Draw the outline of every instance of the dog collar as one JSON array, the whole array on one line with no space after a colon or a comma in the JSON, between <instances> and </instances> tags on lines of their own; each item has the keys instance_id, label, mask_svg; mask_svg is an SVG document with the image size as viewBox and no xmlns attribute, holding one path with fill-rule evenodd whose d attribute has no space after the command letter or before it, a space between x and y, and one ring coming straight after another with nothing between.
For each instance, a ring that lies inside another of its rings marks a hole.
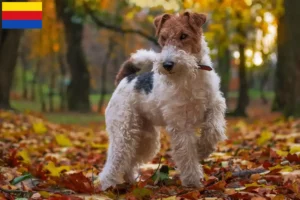
<instances>
[{"instance_id":1,"label":"dog collar","mask_svg":"<svg viewBox=\"0 0 300 200\"><path fill-rule=\"evenodd\" d=\"M198 67L200 67L196 69L199 69L209 71L213 70L211 69L213 68L207 65L198 64Z\"/></svg>"}]
</instances>

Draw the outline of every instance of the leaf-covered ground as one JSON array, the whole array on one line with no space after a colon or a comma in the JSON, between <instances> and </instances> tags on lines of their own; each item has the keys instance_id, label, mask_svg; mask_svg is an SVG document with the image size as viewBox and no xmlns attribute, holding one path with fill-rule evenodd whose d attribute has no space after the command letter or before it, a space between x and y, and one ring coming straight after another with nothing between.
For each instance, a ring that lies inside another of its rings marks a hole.
<instances>
[{"instance_id":1,"label":"leaf-covered ground","mask_svg":"<svg viewBox=\"0 0 300 200\"><path fill-rule=\"evenodd\" d=\"M41 117L0 111L0 199L65 199L154 199L251 199L255 200L266 199L280 200L287 199L300 199L300 120L275 118L267 118L251 121L228 119L228 132L229 140L219 145L218 151L202 163L205 173L203 181L203 188L198 189L182 187L170 155L168 139L167 135L162 133L162 150L152 163L145 165L142 169L135 185L124 184L105 192L99 191L99 182L96 178L106 159L107 138L103 122L98 124L87 127L57 125L46 121Z\"/></svg>"}]
</instances>

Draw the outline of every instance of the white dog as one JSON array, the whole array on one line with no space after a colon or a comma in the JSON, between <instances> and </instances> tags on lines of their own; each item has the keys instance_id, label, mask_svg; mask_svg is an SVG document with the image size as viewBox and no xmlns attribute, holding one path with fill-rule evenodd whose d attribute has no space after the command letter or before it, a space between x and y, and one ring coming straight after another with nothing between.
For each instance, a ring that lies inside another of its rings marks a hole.
<instances>
[{"instance_id":1,"label":"white dog","mask_svg":"<svg viewBox=\"0 0 300 200\"><path fill-rule=\"evenodd\" d=\"M200 33L198 44L198 52L189 51L169 42L163 44L161 54L153 51L141 50L131 56L130 61L131 65L136 66L153 63L153 71L139 75L131 74L122 79L112 96L105 113L106 117L107 132L109 133L110 142L107 160L103 170L99 175L102 188L104 190L111 186L124 182L134 182L139 165L148 162L156 155L160 148L160 137L156 127L165 127L170 135L171 140L172 156L180 172L180 177L183 185L197 187L201 186L200 180L204 175L199 161L209 156L215 149L218 142L226 139L225 130L226 123L224 117L226 107L225 100L219 90L220 79L213 69L207 67L212 65L209 55L209 50L204 38ZM186 19L188 24L192 17L199 14L184 13L183 15L177 16L167 14L169 18L165 19L164 15L156 18L159 22L160 29L162 29L162 19L166 23L174 18L174 20ZM201 137L197 136L195 131L201 127ZM180 39L187 38L181 34Z\"/></svg>"}]
</instances>

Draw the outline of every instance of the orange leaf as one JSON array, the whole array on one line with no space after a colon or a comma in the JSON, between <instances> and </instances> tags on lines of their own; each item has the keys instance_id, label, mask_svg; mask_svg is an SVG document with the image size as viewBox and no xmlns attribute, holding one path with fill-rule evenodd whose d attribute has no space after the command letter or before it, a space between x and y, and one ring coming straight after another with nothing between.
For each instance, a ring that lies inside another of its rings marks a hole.
<instances>
[{"instance_id":1,"label":"orange leaf","mask_svg":"<svg viewBox=\"0 0 300 200\"><path fill-rule=\"evenodd\" d=\"M91 180L86 177L82 172L78 172L80 173L67 174L62 176L61 183L63 186L76 192L83 193L90 193L94 192L94 188Z\"/></svg>"}]
</instances>

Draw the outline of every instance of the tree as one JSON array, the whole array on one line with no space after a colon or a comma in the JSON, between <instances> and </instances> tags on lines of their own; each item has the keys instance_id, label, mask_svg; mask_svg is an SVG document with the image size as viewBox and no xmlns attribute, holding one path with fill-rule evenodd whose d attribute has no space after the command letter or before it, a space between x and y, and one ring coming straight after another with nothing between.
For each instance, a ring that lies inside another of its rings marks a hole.
<instances>
[{"instance_id":1,"label":"tree","mask_svg":"<svg viewBox=\"0 0 300 200\"><path fill-rule=\"evenodd\" d=\"M87 68L87 64L82 46L83 24L81 19L78 17L76 22L76 15L75 6L76 2L74 0L70 1L62 0L55 0L57 16L61 19L64 25L65 31L65 38L67 45L67 61L70 69L71 75L71 82L67 89L67 93L68 109L71 111L90 111L90 103L89 99L90 85L90 76L89 72Z\"/></svg>"},{"instance_id":2,"label":"tree","mask_svg":"<svg viewBox=\"0 0 300 200\"><path fill-rule=\"evenodd\" d=\"M112 54L115 44L112 37L110 39L109 37L107 52L105 57L103 61L102 67L101 78L101 84L100 99L98 105L98 112L101 112L104 103L106 92L107 94L106 84L107 68L111 59Z\"/></svg>"},{"instance_id":3,"label":"tree","mask_svg":"<svg viewBox=\"0 0 300 200\"><path fill-rule=\"evenodd\" d=\"M239 82L240 80L239 89L239 94L237 106L234 112L235 115L242 116L246 116L246 109L249 102L247 77L246 70L246 60L245 53L246 45L242 42L238 44L239 53L240 55L239 74ZM237 32L243 38L247 38L245 27L244 29L242 25L241 13L239 12L238 11L237 16L240 20L239 24L237 28Z\"/></svg>"},{"instance_id":4,"label":"tree","mask_svg":"<svg viewBox=\"0 0 300 200\"><path fill-rule=\"evenodd\" d=\"M289 0L284 2L285 13L279 18L278 35L278 60L276 72L276 77L275 90L276 94L274 102L274 109L283 112L287 116L300 116L300 47L297 41L294 41L300 38L300 30L299 23L300 17L299 13L300 5L300 1L296 0Z\"/></svg>"},{"instance_id":5,"label":"tree","mask_svg":"<svg viewBox=\"0 0 300 200\"><path fill-rule=\"evenodd\" d=\"M0 109L11 109L10 100L10 91L12 83L15 68L18 54L18 49L22 32L22 30L21 30L0 29L0 72L1 70L0 77Z\"/></svg>"}]
</instances>

